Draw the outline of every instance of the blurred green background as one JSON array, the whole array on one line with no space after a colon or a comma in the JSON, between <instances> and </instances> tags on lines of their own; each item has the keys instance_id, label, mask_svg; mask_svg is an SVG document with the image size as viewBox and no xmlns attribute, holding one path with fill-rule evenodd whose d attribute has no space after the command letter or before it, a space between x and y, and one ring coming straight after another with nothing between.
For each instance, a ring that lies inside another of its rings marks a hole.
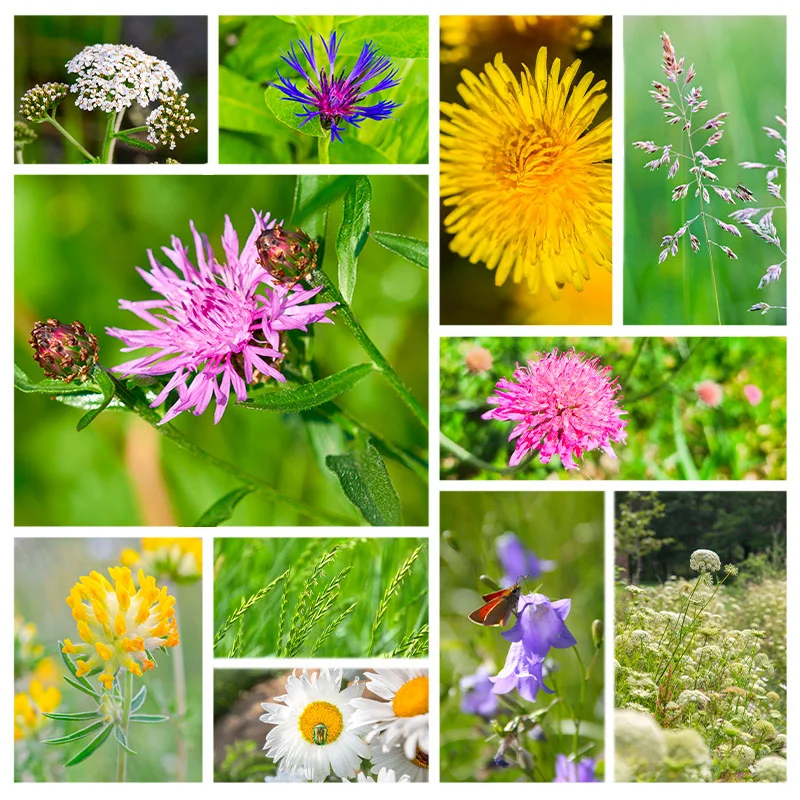
<instances>
[{"instance_id":1,"label":"blurred green background","mask_svg":"<svg viewBox=\"0 0 800 800\"><path fill-rule=\"evenodd\" d=\"M606 324L611 323L611 275L605 270L596 266L582 293L567 285L557 302L553 302L545 289L534 295L523 285L508 279L502 287L495 286L495 273L486 268L483 262L472 264L449 249L450 237L442 225L440 250L441 266L441 320L443 324ZM549 64L556 56L562 60L562 70L576 59L582 61L574 86L589 70L595 74L595 81L605 80L607 100L596 116L594 125L610 117L612 106L612 19L607 15L593 31L590 46L577 52L572 40L564 38L563 27L546 22L555 18L542 17L540 24L518 31L511 22L492 27L469 52L467 57L451 63L445 62L440 66L441 101L464 104L457 90L463 68L478 76L499 51L503 54L504 61L518 77L524 64L533 70L539 47L547 46ZM453 209L440 202L440 221Z\"/></svg>"},{"instance_id":2,"label":"blurred green background","mask_svg":"<svg viewBox=\"0 0 800 800\"><path fill-rule=\"evenodd\" d=\"M75 77L66 72L65 65L86 46L106 43L131 45L167 62L183 84L183 92L189 93L188 108L197 116L194 124L200 132L180 141L174 150L159 146L152 154L119 144L115 152L115 163L151 163L156 160L163 163L168 156L186 164L208 162L207 18L203 16L65 16L18 16L14 17L15 39L14 64L14 116L19 120L19 101L23 94L34 85L49 82L72 83ZM75 107L75 95L71 94L59 106L56 119L93 154L98 154L108 118L102 111L86 112ZM24 148L25 163L82 163L83 155L48 124L29 123L40 138ZM124 128L143 125L149 110L136 105L127 111L123 121Z\"/></svg>"},{"instance_id":3,"label":"blurred green background","mask_svg":"<svg viewBox=\"0 0 800 800\"><path fill-rule=\"evenodd\" d=\"M459 447L441 446L441 474L443 478L518 479L786 479L786 339L775 337L683 338L669 337L611 338L565 337L509 338L481 337L441 339L441 432ZM556 348L600 356L602 365L613 367L609 378L618 377L621 388L617 398L627 412L627 444L613 444L616 460L596 450L577 460L580 470L566 471L555 456L548 465L541 464L537 455L517 469L507 467L516 442L507 442L514 423L480 419L500 377L512 378L515 366ZM722 402L713 409L699 400L695 387L706 380L721 386ZM751 405L744 396L745 385L759 386L764 396L757 405ZM478 347L488 351L480 371L468 368ZM466 458L458 448L468 451L473 458Z\"/></svg>"},{"instance_id":4,"label":"blurred green background","mask_svg":"<svg viewBox=\"0 0 800 800\"><path fill-rule=\"evenodd\" d=\"M681 240L679 254L658 265L661 237L672 234L698 211L693 196L677 202L671 201L671 187L687 182L689 175L685 163L672 181L668 181L665 166L653 173L643 165L654 157L632 147L634 141L653 141L658 145L671 144L680 153L680 126L666 126L661 108L648 94L654 81L664 82L660 34L666 30L679 58L685 57L685 68L694 63L697 75L692 84L701 87L709 106L699 114L703 121L727 110L722 142L709 149L709 158L726 157L726 163L713 169L721 185L734 187L741 181L754 193L757 202L732 206L712 195L711 213L724 221L732 210L746 206L770 207L777 202L766 191L765 170L746 170L737 165L745 161L775 164L774 154L781 142L767 137L762 126L781 128L774 116L786 116L786 17L684 17L625 17L624 24L625 93L625 195L624 322L631 324L711 324L716 322L711 274L701 226L691 228L701 240L701 252L692 254L688 241ZM730 260L717 248L712 249L724 324L776 325L786 322L786 311L776 310L764 315L747 309L757 301L786 306L786 278L759 290L757 286L767 267L783 259L778 250L739 225L741 240L715 227L710 238L732 248L739 260ZM785 212L775 212L775 223L785 250L787 233Z\"/></svg>"},{"instance_id":5,"label":"blurred green background","mask_svg":"<svg viewBox=\"0 0 800 800\"><path fill-rule=\"evenodd\" d=\"M45 646L45 655L53 657L60 674L67 674L58 652L58 639L78 641L75 621L65 599L79 578L95 569L108 578L107 567L121 564L120 554L125 547L140 551L140 540L127 538L92 538L26 539L16 538L14 550L14 612L38 627L38 640ZM166 583L177 602L178 622L187 680L188 717L183 727L188 747L188 780L200 781L202 777L202 668L201 648L202 614L202 590L200 581L190 585L176 586ZM138 755L128 757L128 780L134 782L175 781L177 743L174 723L132 726L128 742ZM155 655L158 667L145 673L144 679L134 678L137 689L144 682L149 692L142 713L174 715L173 658L168 651L158 651ZM117 746L112 738L85 762L61 772L61 779L76 782L112 781L115 777ZM58 687L62 694L60 713L92 710L90 698L61 681ZM55 764L62 764L80 750L85 740L70 745L50 748ZM81 724L74 723L54 723L64 732L70 733L80 729Z\"/></svg>"},{"instance_id":6,"label":"blurred green background","mask_svg":"<svg viewBox=\"0 0 800 800\"><path fill-rule=\"evenodd\" d=\"M491 591L478 580L483 573L498 581L503 576L496 554L496 538L510 530L541 559L556 561L554 569L524 583L522 592L540 591L552 600L570 598L572 602L566 625L575 638L587 669L595 651L591 635L592 621L604 617L603 494L598 492L445 492L441 494L441 680L441 777L443 781L513 781L521 778L519 769L491 769L487 766L497 750L499 739L485 741L488 731L477 716L460 712L459 678L473 674L482 663L491 663L499 670L503 666L509 645L496 628L482 628L468 620L468 614L482 604L481 595ZM559 704L544 726L550 738L543 742L529 741L539 758L536 767L551 781L556 753L570 753L573 741L572 718L564 704ZM595 743L588 754L598 759L603 749L603 661L601 652L586 688L581 718L582 745L585 737ZM565 697L574 710L580 696L581 674L575 655L566 649L552 649L549 655L558 667L545 683ZM554 697L540 692L534 708L545 707Z\"/></svg>"},{"instance_id":7,"label":"blurred green background","mask_svg":"<svg viewBox=\"0 0 800 800\"><path fill-rule=\"evenodd\" d=\"M36 381L43 376L27 343L33 322L51 317L81 321L99 338L101 361L108 368L129 359L119 341L105 335L106 326L136 328L144 325L132 313L118 310L118 298L133 300L147 298L149 289L133 267L147 265L146 250L168 245L172 234L190 243L189 220L206 233L218 255L225 213L229 213L242 243L253 227L252 208L271 212L278 220L291 216L295 178L290 176L17 176L15 186L15 361ZM197 462L130 414L104 413L86 431L75 433L80 412L36 394L15 398L15 520L17 525L77 525L194 524L219 498L239 485L236 480ZM359 517L310 443L304 416L249 412L231 407L216 427L212 415L182 414L174 423L190 440L214 454L266 479L284 493L359 522ZM363 327L424 406L427 398L427 273L370 241L361 253L352 310ZM425 453L427 436L386 381L375 373L338 400L347 412L386 438L417 453ZM372 228L427 240L426 179L385 176L372 178ZM369 360L342 324L316 326L315 357L321 376ZM407 469L388 459L387 467L400 496L404 524L421 525L427 523L427 485ZM252 493L239 504L230 522L235 525L295 525L309 522L295 512ZM324 270L336 278L336 258L332 242L341 219L341 199L331 205ZM315 441L324 444L339 431L323 423L314 426Z\"/></svg>"},{"instance_id":8,"label":"blurred green background","mask_svg":"<svg viewBox=\"0 0 800 800\"><path fill-rule=\"evenodd\" d=\"M383 55L390 57L400 83L397 87L368 98L369 105L374 100L391 100L401 104L387 120L365 120L358 129L346 123L342 142L334 141L330 146L330 163L378 164L409 163L428 163L428 17L373 16L329 16L221 16L219 29L220 163L318 163L317 139L293 129L279 121L265 103L265 90L281 94L277 88L267 89L269 83L277 80L277 71L303 89L305 83L281 58L299 38L307 41L313 32L318 66L328 66L319 36L327 37L334 30L342 36L335 72L353 67L365 41L372 41ZM297 112L302 112L302 104L292 103Z\"/></svg>"}]
</instances>

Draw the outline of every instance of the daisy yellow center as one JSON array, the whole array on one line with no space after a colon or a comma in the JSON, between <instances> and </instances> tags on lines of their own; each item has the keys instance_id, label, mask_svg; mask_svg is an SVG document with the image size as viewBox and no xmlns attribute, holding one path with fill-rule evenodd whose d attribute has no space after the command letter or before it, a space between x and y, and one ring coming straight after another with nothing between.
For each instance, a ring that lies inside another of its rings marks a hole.
<instances>
[{"instance_id":1,"label":"daisy yellow center","mask_svg":"<svg viewBox=\"0 0 800 800\"><path fill-rule=\"evenodd\" d=\"M429 707L429 684L427 676L420 676L407 682L397 691L392 702L393 710L397 717L412 717L428 713Z\"/></svg>"},{"instance_id":2,"label":"daisy yellow center","mask_svg":"<svg viewBox=\"0 0 800 800\"><path fill-rule=\"evenodd\" d=\"M299 719L298 725L303 738L311 744L324 745L333 743L342 733L344 726L344 722L341 712L337 706L325 701L314 701L305 707Z\"/></svg>"}]
</instances>

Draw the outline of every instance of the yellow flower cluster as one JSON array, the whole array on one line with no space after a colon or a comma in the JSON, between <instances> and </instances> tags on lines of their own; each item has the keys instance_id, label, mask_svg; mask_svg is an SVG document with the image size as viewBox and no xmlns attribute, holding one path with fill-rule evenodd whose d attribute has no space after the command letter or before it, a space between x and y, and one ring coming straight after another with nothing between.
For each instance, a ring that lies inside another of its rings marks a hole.
<instances>
[{"instance_id":1,"label":"yellow flower cluster","mask_svg":"<svg viewBox=\"0 0 800 800\"><path fill-rule=\"evenodd\" d=\"M61 692L54 686L45 687L40 680L31 680L28 692L17 692L14 697L14 740L25 739L35 733L47 720L42 716L42 712L48 713L54 711L61 701Z\"/></svg>"},{"instance_id":2,"label":"yellow flower cluster","mask_svg":"<svg viewBox=\"0 0 800 800\"><path fill-rule=\"evenodd\" d=\"M189 582L199 579L202 575L202 539L189 537L171 538L159 538L151 537L141 539L141 553L130 549L124 550L121 556L122 563L129 567L137 566L152 574L167 577L177 582Z\"/></svg>"},{"instance_id":3,"label":"yellow flower cluster","mask_svg":"<svg viewBox=\"0 0 800 800\"><path fill-rule=\"evenodd\" d=\"M75 644L66 638L63 649L64 654L84 656L76 661L78 677L93 674L99 670L98 679L109 691L117 671L123 668L138 676L155 665L146 652L159 648L172 647L180 643L174 612L175 598L168 594L167 586L157 587L155 578L138 571L138 591L135 585L129 567L118 566L107 569L112 583L95 570L74 585L66 601L72 611L82 643Z\"/></svg>"}]
</instances>

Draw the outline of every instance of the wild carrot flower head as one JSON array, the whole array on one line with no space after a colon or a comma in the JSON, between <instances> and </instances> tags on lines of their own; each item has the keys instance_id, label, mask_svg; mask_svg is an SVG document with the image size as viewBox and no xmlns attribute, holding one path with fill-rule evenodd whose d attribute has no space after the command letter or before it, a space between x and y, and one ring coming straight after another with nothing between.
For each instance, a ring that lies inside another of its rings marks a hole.
<instances>
[{"instance_id":1,"label":"wild carrot flower head","mask_svg":"<svg viewBox=\"0 0 800 800\"><path fill-rule=\"evenodd\" d=\"M66 601L77 624L78 634L82 642L75 644L69 639L64 640L62 653L84 657L76 660L77 676L84 676L99 670L98 680L109 690L118 671L125 668L138 677L156 666L149 653L158 648L174 647L180 642L174 611L175 598L168 594L167 586L159 588L154 578L138 571L138 590L128 567L117 566L108 569L111 582L95 570L83 577L73 587Z\"/></svg>"},{"instance_id":2,"label":"wild carrot flower head","mask_svg":"<svg viewBox=\"0 0 800 800\"><path fill-rule=\"evenodd\" d=\"M700 572L718 572L721 568L721 562L719 556L713 551L705 549L699 549L692 552L690 559L690 567L693 571Z\"/></svg>"},{"instance_id":3,"label":"wild carrot flower head","mask_svg":"<svg viewBox=\"0 0 800 800\"><path fill-rule=\"evenodd\" d=\"M162 299L120 302L120 307L132 311L153 328L144 330L107 329L108 334L124 341L124 351L155 347L155 351L114 368L121 375L171 376L152 403L153 408L162 404L174 389L179 397L161 420L161 425L190 408L198 416L216 399L215 424L223 417L231 391L240 402L247 398L247 384L263 379L285 380L278 367L281 332L293 329L305 330L314 322L330 322L325 313L336 303L307 304L323 287L308 290L276 285L260 262L255 242L262 231L275 225L268 215L255 212L255 224L240 253L237 233L226 215L222 246L227 263L217 262L206 236L198 233L191 222L197 266L191 262L189 251L177 237L172 236L172 247L162 249L177 270L160 264L149 250L150 271L136 270Z\"/></svg>"},{"instance_id":4,"label":"wild carrot flower head","mask_svg":"<svg viewBox=\"0 0 800 800\"><path fill-rule=\"evenodd\" d=\"M320 36L328 66L318 65L313 34L307 43L303 40L293 43L288 54L282 56L282 60L301 76L306 85L304 90L278 72L278 82L271 84L285 95L283 99L300 103L304 110L296 115L303 119L302 125L317 116L324 131L330 131L330 141L342 140L343 122L359 127L365 119L381 120L388 118L399 104L383 99L370 105L364 103L370 96L397 86L399 82L389 58L380 54L378 47L371 42L364 42L360 55L352 69L340 68L336 75L336 61L341 39L334 30L327 40ZM299 47L302 57L295 51L295 43Z\"/></svg>"},{"instance_id":5,"label":"wild carrot flower head","mask_svg":"<svg viewBox=\"0 0 800 800\"><path fill-rule=\"evenodd\" d=\"M586 358L573 350L561 353L555 350L549 354L540 354L539 361L529 361L527 366L517 366L512 380L502 379L495 385L496 394L488 398L488 403L497 407L485 413L482 419L513 420L518 422L508 439L519 439L509 462L511 466L517 465L530 450L539 451L541 463L547 464L553 455L558 455L565 469L578 469L573 457L580 457L586 452L599 448L614 458L611 442L625 443L626 439L625 429L627 422L620 417L625 413L615 396L619 390L617 379L609 380L610 367L600 367L598 356Z\"/></svg>"},{"instance_id":6,"label":"wild carrot flower head","mask_svg":"<svg viewBox=\"0 0 800 800\"><path fill-rule=\"evenodd\" d=\"M526 66L518 79L498 54L478 77L465 69L458 89L466 105L443 103L441 131L441 192L446 206L454 207L443 222L448 232L454 235L449 248L472 263L482 262L495 272L495 284L502 285L510 275L517 284L524 279L533 293L544 285L554 298L567 282L581 290L591 263L611 269L611 165L605 162L611 158L611 119L588 130L605 99L605 80L593 84L593 73L588 73L569 91L581 65L577 59L561 74L560 59L555 59L548 70L547 48L539 49L533 74Z\"/></svg>"}]
</instances>

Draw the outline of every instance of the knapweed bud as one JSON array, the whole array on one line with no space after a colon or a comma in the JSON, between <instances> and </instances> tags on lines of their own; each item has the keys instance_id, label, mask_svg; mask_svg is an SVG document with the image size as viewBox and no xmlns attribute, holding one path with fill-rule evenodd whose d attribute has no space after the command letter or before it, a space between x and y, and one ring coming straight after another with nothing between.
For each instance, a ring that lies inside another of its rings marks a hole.
<instances>
[{"instance_id":1,"label":"knapweed bud","mask_svg":"<svg viewBox=\"0 0 800 800\"><path fill-rule=\"evenodd\" d=\"M599 649L603 643L604 630L603 621L596 619L592 622L591 631L592 638L595 648Z\"/></svg>"},{"instance_id":2,"label":"knapweed bud","mask_svg":"<svg viewBox=\"0 0 800 800\"><path fill-rule=\"evenodd\" d=\"M82 381L86 379L94 365L98 362L99 349L97 339L93 334L87 332L82 323L76 321L69 325L64 324L55 319L48 319L47 322L35 322L29 342L34 349L34 358L47 377L69 382L75 379Z\"/></svg>"},{"instance_id":3,"label":"knapweed bud","mask_svg":"<svg viewBox=\"0 0 800 800\"><path fill-rule=\"evenodd\" d=\"M68 96L69 88L67 84L51 82L35 86L27 91L22 97L20 103L20 115L31 121L37 122L46 118L47 112L64 100Z\"/></svg>"},{"instance_id":4,"label":"knapweed bud","mask_svg":"<svg viewBox=\"0 0 800 800\"><path fill-rule=\"evenodd\" d=\"M301 230L289 231L276 224L273 228L262 231L256 242L260 262L278 284L290 287L309 276L317 266L317 244Z\"/></svg>"}]
</instances>

